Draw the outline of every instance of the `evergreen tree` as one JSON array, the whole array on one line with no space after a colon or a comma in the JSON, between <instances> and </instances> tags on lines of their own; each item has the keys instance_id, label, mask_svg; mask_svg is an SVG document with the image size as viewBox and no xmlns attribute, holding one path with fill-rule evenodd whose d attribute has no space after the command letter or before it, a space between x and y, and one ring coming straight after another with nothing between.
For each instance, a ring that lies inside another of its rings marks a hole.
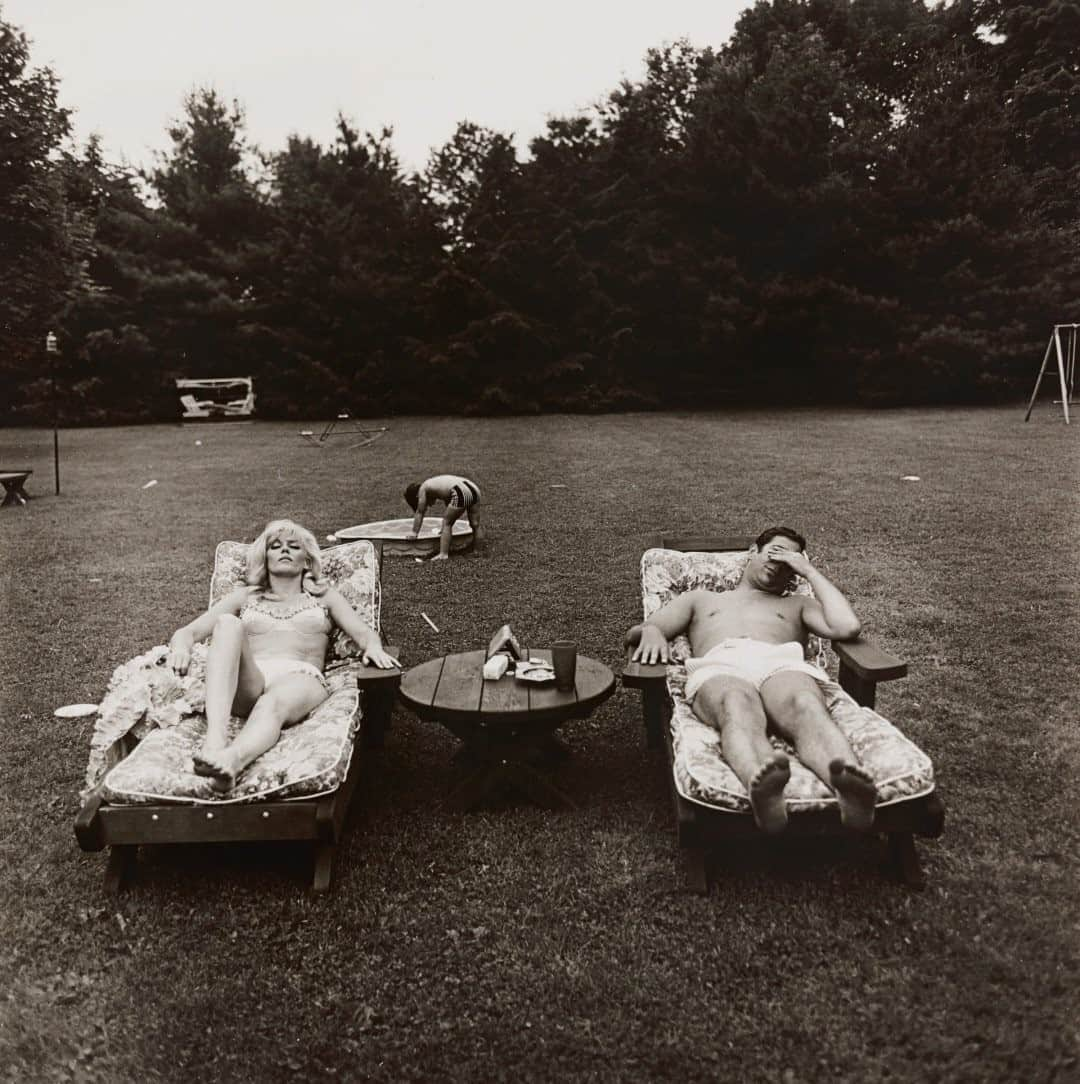
<instances>
[{"instance_id":1,"label":"evergreen tree","mask_svg":"<svg viewBox=\"0 0 1080 1084\"><path fill-rule=\"evenodd\" d=\"M99 137L91 136L81 155L64 154L64 174L68 201L88 228L87 253L80 285L65 310L61 321L65 340L71 345L65 357L67 378L63 386L65 416L78 422L134 422L175 418L176 392L162 377L159 355L149 336L156 333L159 313L145 301L146 266L158 243L157 215L139 195L139 178L131 168L111 166L102 156Z\"/></svg>"},{"instance_id":2,"label":"evergreen tree","mask_svg":"<svg viewBox=\"0 0 1080 1084\"><path fill-rule=\"evenodd\" d=\"M418 183L404 177L391 143L392 131L362 135L339 115L335 143L326 150L308 139L292 138L284 152L272 158L271 229L253 261L253 320L267 402L277 412L310 412L314 403L325 411L346 407L359 413L376 413L402 402L425 382L418 367L417 345L428 336L418 298L441 265L443 235ZM298 383L308 389L302 402L294 392Z\"/></svg>"},{"instance_id":3,"label":"evergreen tree","mask_svg":"<svg viewBox=\"0 0 1080 1084\"><path fill-rule=\"evenodd\" d=\"M72 342L74 390L82 392L83 420L135 421L176 417L178 408L173 378L248 375L243 324L246 303L248 250L262 224L262 208L239 106L226 107L212 88L190 92L184 102L184 118L169 126L172 148L149 173L117 168L102 162L97 144L92 140L81 160L68 159L69 186L94 217L93 246L87 268L89 280L68 309L64 320Z\"/></svg>"},{"instance_id":4,"label":"evergreen tree","mask_svg":"<svg viewBox=\"0 0 1080 1084\"><path fill-rule=\"evenodd\" d=\"M247 313L249 247L258 240L266 224L263 203L254 174L254 153L244 137L244 113L237 103L227 106L212 88L199 88L185 97L183 117L167 129L173 145L146 178L161 205L152 214L157 243L149 253L140 288L142 305L155 309L141 322L158 348L166 376L216 377L246 375L247 356L239 329Z\"/></svg>"},{"instance_id":5,"label":"evergreen tree","mask_svg":"<svg viewBox=\"0 0 1080 1084\"><path fill-rule=\"evenodd\" d=\"M597 107L576 116L552 118L521 161L510 137L464 121L418 176L403 176L389 130L361 136L342 116L330 147L298 135L264 160L245 142L243 112L206 88L189 94L158 166L143 176L107 164L93 139L80 157L61 147L66 125L51 75L28 72L24 39L5 35L0 85L16 104L8 130L15 152L0 167L0 211L10 336L62 311L65 381L88 405L87 420L174 416L173 375L255 375L263 415L396 411L597 409L718 405L741 399L898 402L1006 396L1024 387L1046 329L1075 303L1078 161L1075 149L1078 0L1008 3L999 0L756 0L718 51L675 42L647 52L643 77L622 82Z\"/></svg>"},{"instance_id":6,"label":"evergreen tree","mask_svg":"<svg viewBox=\"0 0 1080 1084\"><path fill-rule=\"evenodd\" d=\"M1080 195L1080 138L1077 133L1080 126L1080 0L975 0L974 17L983 20L993 35L989 59L996 67L997 81L1012 132L1011 149L1016 161L1036 180L1043 216L1049 221L1076 229L1078 218L1077 206Z\"/></svg>"},{"instance_id":7,"label":"evergreen tree","mask_svg":"<svg viewBox=\"0 0 1080 1084\"><path fill-rule=\"evenodd\" d=\"M13 419L44 420L51 413L44 350L45 338L78 282L82 251L73 235L58 156L69 129L69 111L59 106L56 78L48 68L31 68L26 35L0 19L0 367L7 390L9 414Z\"/></svg>"},{"instance_id":8,"label":"evergreen tree","mask_svg":"<svg viewBox=\"0 0 1080 1084\"><path fill-rule=\"evenodd\" d=\"M525 280L529 272L522 227L532 212L522 181L523 172L510 137L463 121L448 142L432 154L421 180L426 196L439 215L448 250L445 271L435 279L421 301L436 341L431 361L433 382L429 387L433 410L450 398L469 411L494 412L537 408L529 385L546 361L545 327L528 310L525 295L531 291Z\"/></svg>"}]
</instances>

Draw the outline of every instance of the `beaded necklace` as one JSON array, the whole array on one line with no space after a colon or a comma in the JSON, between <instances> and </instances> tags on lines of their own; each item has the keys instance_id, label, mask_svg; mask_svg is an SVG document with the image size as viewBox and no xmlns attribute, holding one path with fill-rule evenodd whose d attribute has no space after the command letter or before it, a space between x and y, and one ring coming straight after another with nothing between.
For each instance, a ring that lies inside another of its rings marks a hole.
<instances>
[{"instance_id":1,"label":"beaded necklace","mask_svg":"<svg viewBox=\"0 0 1080 1084\"><path fill-rule=\"evenodd\" d=\"M277 620L286 620L308 609L321 606L319 601L305 591L300 593L299 597L294 602L286 604L286 609L273 609L270 604L281 602L279 600L267 597L269 592L261 591L246 602L243 608L245 610L251 609Z\"/></svg>"}]
</instances>

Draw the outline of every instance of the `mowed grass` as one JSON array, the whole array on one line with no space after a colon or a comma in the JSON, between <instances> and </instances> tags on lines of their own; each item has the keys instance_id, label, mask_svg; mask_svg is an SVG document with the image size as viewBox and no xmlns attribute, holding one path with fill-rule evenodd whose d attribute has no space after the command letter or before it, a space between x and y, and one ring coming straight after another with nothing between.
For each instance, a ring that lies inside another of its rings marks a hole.
<instances>
[{"instance_id":1,"label":"mowed grass","mask_svg":"<svg viewBox=\"0 0 1080 1084\"><path fill-rule=\"evenodd\" d=\"M0 467L33 467L28 507L0 510L4 610L0 812L2 820L0 1063L10 1080L170 1081L285 1080L1074 1080L1077 1073L1077 508L1079 431L1046 403L1025 426L1022 408L884 412L804 410L487 420L391 418L385 437L364 449L307 447L289 423L63 431L61 497L53 496L51 432L0 430ZM714 897L691 896L681 880L663 756L645 750L637 697L620 690L589 719L564 728L574 754L559 778L580 808L556 815L516 802L462 816L444 808L455 739L397 707L385 750L368 756L329 898L309 895L306 851L284 847L144 848L136 881L115 904L101 895L105 855L80 853L72 829L93 720L56 720L57 705L99 700L114 666L166 638L203 606L216 541L252 538L270 517L291 515L317 532L407 513L400 494L407 482L444 469L466 472L482 484L489 548L442 565L388 559L383 576L385 627L408 663L479 646L506 620L530 644L572 635L583 651L619 668L623 631L639 618L638 557L653 531L748 533L778 521L804 530L816 563L850 595L870 635L912 664L909 678L880 687L877 706L931 755L948 809L944 838L919 844L929 884L920 895L886 879L880 842L762 843L726 857Z\"/></svg>"}]
</instances>

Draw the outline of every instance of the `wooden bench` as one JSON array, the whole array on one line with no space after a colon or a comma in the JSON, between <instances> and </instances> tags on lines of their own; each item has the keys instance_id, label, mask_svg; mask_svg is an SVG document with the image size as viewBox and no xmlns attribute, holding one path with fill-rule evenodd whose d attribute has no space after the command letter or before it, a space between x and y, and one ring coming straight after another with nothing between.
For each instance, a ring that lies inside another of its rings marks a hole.
<instances>
[{"instance_id":1,"label":"wooden bench","mask_svg":"<svg viewBox=\"0 0 1080 1084\"><path fill-rule=\"evenodd\" d=\"M30 498L23 487L32 470L21 470L17 471L0 471L0 481L5 489L4 498L0 503L0 507L12 505L25 505Z\"/></svg>"}]
</instances>

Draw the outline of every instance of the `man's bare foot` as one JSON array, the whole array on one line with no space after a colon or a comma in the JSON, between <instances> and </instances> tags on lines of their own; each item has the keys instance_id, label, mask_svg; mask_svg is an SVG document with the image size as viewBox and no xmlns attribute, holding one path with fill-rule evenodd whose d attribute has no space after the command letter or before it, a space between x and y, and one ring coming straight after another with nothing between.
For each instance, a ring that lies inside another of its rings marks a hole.
<instances>
[{"instance_id":1,"label":"man's bare foot","mask_svg":"<svg viewBox=\"0 0 1080 1084\"><path fill-rule=\"evenodd\" d=\"M193 756L193 767L195 774L208 778L215 790L224 793L232 789L235 783L237 772L234 758L225 750L221 749L208 750L204 748Z\"/></svg>"},{"instance_id":2,"label":"man's bare foot","mask_svg":"<svg viewBox=\"0 0 1080 1084\"><path fill-rule=\"evenodd\" d=\"M773 834L783 831L787 823L787 809L783 796L783 792L790 778L790 764L786 756L779 754L762 766L750 782L749 795L755 822L762 831Z\"/></svg>"},{"instance_id":3,"label":"man's bare foot","mask_svg":"<svg viewBox=\"0 0 1080 1084\"><path fill-rule=\"evenodd\" d=\"M845 827L858 831L869 831L874 821L877 793L876 786L871 776L860 767L837 758L829 763L830 782L836 793L840 808L841 822Z\"/></svg>"}]
</instances>

